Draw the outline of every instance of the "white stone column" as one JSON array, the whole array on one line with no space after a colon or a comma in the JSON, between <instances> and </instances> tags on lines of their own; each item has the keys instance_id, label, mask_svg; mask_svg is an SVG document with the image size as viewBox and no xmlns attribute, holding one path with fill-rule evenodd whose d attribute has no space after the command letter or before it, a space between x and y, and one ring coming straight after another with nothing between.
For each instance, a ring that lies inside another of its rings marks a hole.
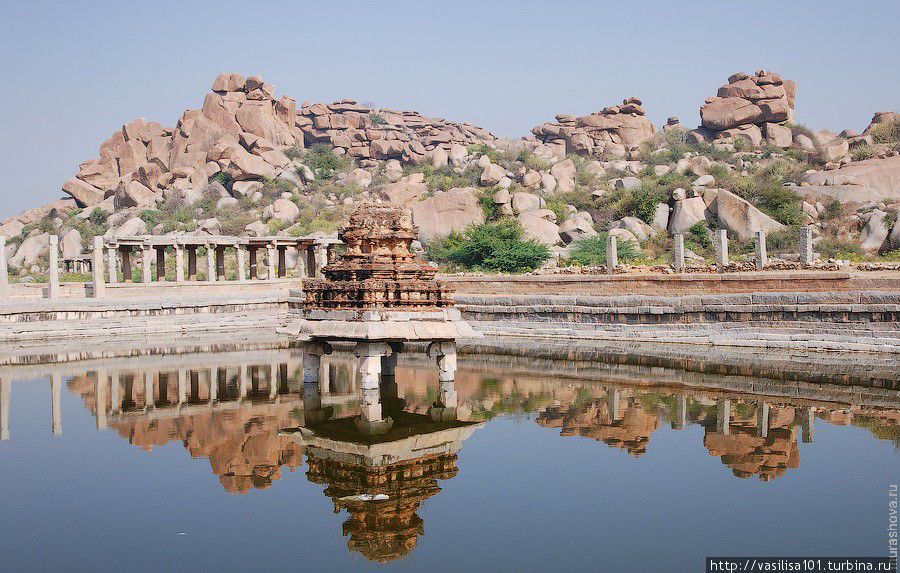
<instances>
[{"instance_id":1,"label":"white stone column","mask_svg":"<svg viewBox=\"0 0 900 573\"><path fill-rule=\"evenodd\" d=\"M208 369L209 386L209 390L210 404L215 404L218 400L218 382L216 373L218 372L214 369Z\"/></svg>"},{"instance_id":2,"label":"white stone column","mask_svg":"<svg viewBox=\"0 0 900 573\"><path fill-rule=\"evenodd\" d=\"M268 273L267 280L271 281L276 279L276 254L277 256L276 247L271 244L266 246L267 260Z\"/></svg>"},{"instance_id":3,"label":"white stone column","mask_svg":"<svg viewBox=\"0 0 900 573\"><path fill-rule=\"evenodd\" d=\"M10 402L11 380L6 378L0 378L0 440L8 440L10 436L9 422L10 408Z\"/></svg>"},{"instance_id":4,"label":"white stone column","mask_svg":"<svg viewBox=\"0 0 900 573\"><path fill-rule=\"evenodd\" d=\"M110 413L113 414L118 412L120 408L120 391L119 387L120 381L120 376L118 372L114 372L111 376L110 387Z\"/></svg>"},{"instance_id":5,"label":"white stone column","mask_svg":"<svg viewBox=\"0 0 900 573\"><path fill-rule=\"evenodd\" d=\"M676 406L675 419L672 425L673 429L682 430L686 428L687 424L687 396L684 394L679 394L676 398Z\"/></svg>"},{"instance_id":6,"label":"white stone column","mask_svg":"<svg viewBox=\"0 0 900 573\"><path fill-rule=\"evenodd\" d=\"M359 359L360 369L362 376L362 387L360 407L361 416L357 423L357 428L360 432L368 435L384 433L388 431L392 425L392 420L383 418L382 405L380 401L380 391L379 387L382 361L382 357L393 352L388 344L377 342L357 342L355 353Z\"/></svg>"},{"instance_id":7,"label":"white stone column","mask_svg":"<svg viewBox=\"0 0 900 573\"><path fill-rule=\"evenodd\" d=\"M297 246L296 249L297 253L296 258L297 259L296 266L296 270L298 278L307 278L307 263L306 250L305 246Z\"/></svg>"},{"instance_id":8,"label":"white stone column","mask_svg":"<svg viewBox=\"0 0 900 573\"><path fill-rule=\"evenodd\" d=\"M93 241L92 264L93 290L94 298L103 298L105 294L104 263L103 256L103 238L100 236L96 236Z\"/></svg>"},{"instance_id":9,"label":"white stone column","mask_svg":"<svg viewBox=\"0 0 900 573\"><path fill-rule=\"evenodd\" d=\"M216 282L215 245L206 245L207 262L208 266L207 273L207 282Z\"/></svg>"},{"instance_id":10,"label":"white stone column","mask_svg":"<svg viewBox=\"0 0 900 573\"><path fill-rule=\"evenodd\" d=\"M185 404L187 401L187 371L183 368L177 370L177 386L178 404L181 405Z\"/></svg>"},{"instance_id":11,"label":"white stone column","mask_svg":"<svg viewBox=\"0 0 900 573\"><path fill-rule=\"evenodd\" d=\"M176 282L181 283L185 282L185 270L184 266L185 262L184 257L184 246L176 244L174 247L175 251L175 266Z\"/></svg>"},{"instance_id":12,"label":"white stone column","mask_svg":"<svg viewBox=\"0 0 900 573\"><path fill-rule=\"evenodd\" d=\"M249 380L248 364L241 364L239 368L239 399L242 400L246 398L248 394Z\"/></svg>"},{"instance_id":13,"label":"white stone column","mask_svg":"<svg viewBox=\"0 0 900 573\"><path fill-rule=\"evenodd\" d=\"M0 234L0 301L1 301L10 297L10 293L8 269L6 254L6 237Z\"/></svg>"},{"instance_id":14,"label":"white stone column","mask_svg":"<svg viewBox=\"0 0 900 573\"><path fill-rule=\"evenodd\" d=\"M757 407L757 436L765 438L768 434L770 413L770 406L765 402L759 401Z\"/></svg>"},{"instance_id":15,"label":"white stone column","mask_svg":"<svg viewBox=\"0 0 900 573\"><path fill-rule=\"evenodd\" d=\"M620 402L621 394L617 387L613 385L608 387L606 399L607 399L607 406L611 419L614 421L618 420L621 416Z\"/></svg>"},{"instance_id":16,"label":"white stone column","mask_svg":"<svg viewBox=\"0 0 900 573\"><path fill-rule=\"evenodd\" d=\"M811 407L796 410L796 412L800 417L800 423L802 430L801 434L803 443L814 443L814 430L815 408Z\"/></svg>"},{"instance_id":17,"label":"white stone column","mask_svg":"<svg viewBox=\"0 0 900 573\"><path fill-rule=\"evenodd\" d=\"M279 366L277 362L272 362L270 365L270 379L269 398L273 400L276 398L277 394L278 388Z\"/></svg>"},{"instance_id":18,"label":"white stone column","mask_svg":"<svg viewBox=\"0 0 900 573\"><path fill-rule=\"evenodd\" d=\"M800 261L802 266L810 266L814 264L815 258L812 231L812 226L805 226L800 229Z\"/></svg>"},{"instance_id":19,"label":"white stone column","mask_svg":"<svg viewBox=\"0 0 900 573\"><path fill-rule=\"evenodd\" d=\"M331 365L329 359L322 359L320 366L320 377L319 379L320 393L324 395L331 393Z\"/></svg>"},{"instance_id":20,"label":"white stone column","mask_svg":"<svg viewBox=\"0 0 900 573\"><path fill-rule=\"evenodd\" d=\"M731 407L730 400L726 399L719 399L717 402L717 432L722 435L728 435L730 432L730 423Z\"/></svg>"},{"instance_id":21,"label":"white stone column","mask_svg":"<svg viewBox=\"0 0 900 573\"><path fill-rule=\"evenodd\" d=\"M96 426L98 430L105 430L107 427L107 396L108 378L105 370L101 369L95 372L96 379L95 380L96 418Z\"/></svg>"},{"instance_id":22,"label":"white stone column","mask_svg":"<svg viewBox=\"0 0 900 573\"><path fill-rule=\"evenodd\" d=\"M325 416L322 409L320 387L320 376L321 356L332 353L332 346L326 342L317 341L304 344L302 360L304 388L303 400L304 406L304 421L308 424L322 421Z\"/></svg>"},{"instance_id":23,"label":"white stone column","mask_svg":"<svg viewBox=\"0 0 900 573\"><path fill-rule=\"evenodd\" d=\"M152 259L150 254L152 249L149 246L141 245L142 259L142 283L151 283L152 279Z\"/></svg>"},{"instance_id":24,"label":"white stone column","mask_svg":"<svg viewBox=\"0 0 900 573\"><path fill-rule=\"evenodd\" d=\"M612 235L608 235L606 245L607 272L612 273L614 272L618 265L617 246L617 238Z\"/></svg>"},{"instance_id":25,"label":"white stone column","mask_svg":"<svg viewBox=\"0 0 900 573\"><path fill-rule=\"evenodd\" d=\"M237 265L237 280L240 282L244 282L247 280L246 267L246 252L245 248L241 245L236 245Z\"/></svg>"},{"instance_id":26,"label":"white stone column","mask_svg":"<svg viewBox=\"0 0 900 573\"><path fill-rule=\"evenodd\" d=\"M61 393L61 375L55 372L51 374L51 410L52 408L51 416L52 420L51 425L53 435L62 435Z\"/></svg>"},{"instance_id":27,"label":"white stone column","mask_svg":"<svg viewBox=\"0 0 900 573\"><path fill-rule=\"evenodd\" d=\"M674 236L674 268L676 272L682 272L685 265L685 253L684 238L683 234L679 233Z\"/></svg>"},{"instance_id":28,"label":"white stone column","mask_svg":"<svg viewBox=\"0 0 900 573\"><path fill-rule=\"evenodd\" d=\"M107 248L107 268L109 284L115 284L118 282L117 271L117 248L112 246Z\"/></svg>"},{"instance_id":29,"label":"white stone column","mask_svg":"<svg viewBox=\"0 0 900 573\"><path fill-rule=\"evenodd\" d=\"M328 263L328 254L327 245L317 243L314 248L315 269L317 277L322 275L322 270Z\"/></svg>"},{"instance_id":30,"label":"white stone column","mask_svg":"<svg viewBox=\"0 0 900 573\"><path fill-rule=\"evenodd\" d=\"M455 418L455 410L458 404L458 397L455 388L455 374L457 366L457 354L456 343L452 341L432 342L427 348L427 355L436 360L439 373L439 407L450 410L445 418ZM395 365L396 359L390 364Z\"/></svg>"},{"instance_id":31,"label":"white stone column","mask_svg":"<svg viewBox=\"0 0 900 573\"><path fill-rule=\"evenodd\" d=\"M145 408L150 409L155 407L154 377L152 372L146 371L144 375Z\"/></svg>"},{"instance_id":32,"label":"white stone column","mask_svg":"<svg viewBox=\"0 0 900 573\"><path fill-rule=\"evenodd\" d=\"M766 235L765 231L759 230L756 233L756 266L757 270L763 270L767 263Z\"/></svg>"},{"instance_id":33,"label":"white stone column","mask_svg":"<svg viewBox=\"0 0 900 573\"><path fill-rule=\"evenodd\" d=\"M50 235L49 240L49 298L54 299L58 298L60 289L59 268L59 237L56 235Z\"/></svg>"},{"instance_id":34,"label":"white stone column","mask_svg":"<svg viewBox=\"0 0 900 573\"><path fill-rule=\"evenodd\" d=\"M729 264L728 239L726 230L722 229L716 232L716 258L718 270L720 273L725 272L725 267Z\"/></svg>"}]
</instances>

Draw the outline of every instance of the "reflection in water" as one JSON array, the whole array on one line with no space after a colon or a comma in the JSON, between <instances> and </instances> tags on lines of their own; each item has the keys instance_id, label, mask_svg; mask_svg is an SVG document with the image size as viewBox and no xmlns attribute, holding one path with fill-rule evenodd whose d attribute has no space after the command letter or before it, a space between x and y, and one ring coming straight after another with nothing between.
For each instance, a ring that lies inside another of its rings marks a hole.
<instances>
[{"instance_id":1,"label":"reflection in water","mask_svg":"<svg viewBox=\"0 0 900 573\"><path fill-rule=\"evenodd\" d=\"M383 563L410 554L426 529L419 512L423 502L442 491L438 481L455 478L461 446L483 422L502 415L516 415L559 431L560 436L588 438L638 458L652 450L653 437L665 424L678 431L693 425L703 428L702 447L725 465L733 476L769 481L801 466L799 442L813 443L816 422L866 428L876 438L900 444L900 399L896 390L823 383L785 382L748 376L722 376L622 364L594 369L565 367L559 361L491 356L463 356L453 389L439 387L437 374L428 358L411 353L401 355L395 379L382 380L379 403L394 424L385 435L363 435L358 428L360 379L356 361L347 351L321 357L318 384L303 384L302 354L294 349L110 360L92 365L75 364L42 367L50 374L52 432L64 431L60 395L63 384L95 415L98 429L110 429L144 451L178 440L193 458L206 458L225 490L237 494L272 487L284 470L293 471L306 463L306 479L323 487L336 512L348 512L342 529L351 550ZM0 427L3 439L10 439L10 384L16 372L0 371ZM456 409L442 408L442 393L455 391ZM36 378L33 370L17 379Z\"/></svg>"}]
</instances>

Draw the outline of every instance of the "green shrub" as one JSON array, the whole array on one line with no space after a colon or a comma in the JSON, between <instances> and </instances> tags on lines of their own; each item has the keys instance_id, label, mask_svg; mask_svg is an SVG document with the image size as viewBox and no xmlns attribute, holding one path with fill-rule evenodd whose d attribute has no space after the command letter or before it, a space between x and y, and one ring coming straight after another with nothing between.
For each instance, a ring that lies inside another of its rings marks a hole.
<instances>
[{"instance_id":1,"label":"green shrub","mask_svg":"<svg viewBox=\"0 0 900 573\"><path fill-rule=\"evenodd\" d=\"M523 150L517 155L517 160L524 163L527 168L536 171L543 171L548 169L552 166L549 162L533 153L531 150Z\"/></svg>"},{"instance_id":2,"label":"green shrub","mask_svg":"<svg viewBox=\"0 0 900 573\"><path fill-rule=\"evenodd\" d=\"M584 238L576 242L571 252L570 262L583 266L596 266L605 265L607 260L606 246L608 233L602 233L596 236ZM637 259L641 254L639 246L632 241L618 241L617 246L617 256L619 261L628 261Z\"/></svg>"},{"instance_id":3,"label":"green shrub","mask_svg":"<svg viewBox=\"0 0 900 573\"><path fill-rule=\"evenodd\" d=\"M869 159L875 156L879 150L877 146L868 144L862 144L855 147L851 150L851 157L853 161L859 161Z\"/></svg>"},{"instance_id":4,"label":"green shrub","mask_svg":"<svg viewBox=\"0 0 900 573\"><path fill-rule=\"evenodd\" d=\"M489 157L492 163L500 163L503 158L502 152L486 144L471 144L466 147L469 154L481 155L485 155Z\"/></svg>"},{"instance_id":5,"label":"green shrub","mask_svg":"<svg viewBox=\"0 0 900 573\"><path fill-rule=\"evenodd\" d=\"M793 226L768 233L766 237L766 242L767 250L774 253L797 252L800 246L800 227Z\"/></svg>"},{"instance_id":6,"label":"green shrub","mask_svg":"<svg viewBox=\"0 0 900 573\"><path fill-rule=\"evenodd\" d=\"M346 156L338 156L334 154L331 147L324 143L316 143L303 153L302 160L315 174L318 179L327 180L333 178L335 173L343 170L349 167L351 163L350 159Z\"/></svg>"},{"instance_id":7,"label":"green shrub","mask_svg":"<svg viewBox=\"0 0 900 573\"><path fill-rule=\"evenodd\" d=\"M406 175L419 172L423 173L425 177L425 182L430 193L434 193L440 191L446 191L453 188L469 187L476 186L481 174L481 169L476 163L469 166L461 173L456 173L451 166L435 167L429 164L412 168L408 168L405 172Z\"/></svg>"},{"instance_id":8,"label":"green shrub","mask_svg":"<svg viewBox=\"0 0 900 573\"><path fill-rule=\"evenodd\" d=\"M864 254L860 246L856 244L843 241L836 238L824 237L815 244L815 251L822 257L826 259L831 258L855 261L860 261L864 259Z\"/></svg>"},{"instance_id":9,"label":"green shrub","mask_svg":"<svg viewBox=\"0 0 900 573\"><path fill-rule=\"evenodd\" d=\"M709 250L713 246L709 236L709 227L705 221L699 221L689 228L685 234L685 246L691 250L704 252Z\"/></svg>"},{"instance_id":10,"label":"green shrub","mask_svg":"<svg viewBox=\"0 0 900 573\"><path fill-rule=\"evenodd\" d=\"M373 111L369 113L369 119L373 125L386 125L387 123L386 119L378 113Z\"/></svg>"},{"instance_id":11,"label":"green shrub","mask_svg":"<svg viewBox=\"0 0 900 573\"><path fill-rule=\"evenodd\" d=\"M778 176L763 173L750 177L741 178L736 181L733 188L734 192L780 222L787 225L797 225L803 223L802 199L792 188L783 186L783 180Z\"/></svg>"},{"instance_id":12,"label":"green shrub","mask_svg":"<svg viewBox=\"0 0 900 573\"><path fill-rule=\"evenodd\" d=\"M139 214L139 218L146 223L148 229L152 229L159 224L162 213L161 211L147 209L149 210L144 210Z\"/></svg>"},{"instance_id":13,"label":"green shrub","mask_svg":"<svg viewBox=\"0 0 900 573\"><path fill-rule=\"evenodd\" d=\"M496 188L485 188L478 191L477 196L486 221L494 221L500 217L500 213L499 206L494 201L494 197L496 193Z\"/></svg>"},{"instance_id":14,"label":"green shrub","mask_svg":"<svg viewBox=\"0 0 900 573\"><path fill-rule=\"evenodd\" d=\"M230 177L224 172L218 172L208 179L209 183L217 182L224 186L230 182Z\"/></svg>"},{"instance_id":15,"label":"green shrub","mask_svg":"<svg viewBox=\"0 0 900 573\"><path fill-rule=\"evenodd\" d=\"M567 217L567 203L558 197L551 197L545 200L545 208L554 212L557 223L562 223Z\"/></svg>"},{"instance_id":16,"label":"green shrub","mask_svg":"<svg viewBox=\"0 0 900 573\"><path fill-rule=\"evenodd\" d=\"M285 155L292 160L298 159L302 157L304 152L303 148L297 145L294 145L284 151Z\"/></svg>"},{"instance_id":17,"label":"green shrub","mask_svg":"<svg viewBox=\"0 0 900 573\"><path fill-rule=\"evenodd\" d=\"M883 123L877 124L869 131L874 143L891 143L900 142L900 122L887 122Z\"/></svg>"},{"instance_id":18,"label":"green shrub","mask_svg":"<svg viewBox=\"0 0 900 573\"><path fill-rule=\"evenodd\" d=\"M844 206L838 199L834 199L825 206L825 211L822 217L823 219L830 220L840 217L844 211Z\"/></svg>"},{"instance_id":19,"label":"green shrub","mask_svg":"<svg viewBox=\"0 0 900 573\"><path fill-rule=\"evenodd\" d=\"M550 256L549 248L533 239L525 239L522 227L513 219L503 219L497 222L470 226L463 234L453 233L443 241L435 241L428 247L431 258L436 261L456 264L468 269L491 270L505 272L527 272L540 267Z\"/></svg>"}]
</instances>

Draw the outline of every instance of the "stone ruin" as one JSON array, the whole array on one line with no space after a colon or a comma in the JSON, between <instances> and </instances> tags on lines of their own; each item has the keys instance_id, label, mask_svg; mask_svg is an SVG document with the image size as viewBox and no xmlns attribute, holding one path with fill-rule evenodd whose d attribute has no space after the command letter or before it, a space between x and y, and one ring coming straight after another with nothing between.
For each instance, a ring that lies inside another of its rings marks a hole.
<instances>
[{"instance_id":1,"label":"stone ruin","mask_svg":"<svg viewBox=\"0 0 900 573\"><path fill-rule=\"evenodd\" d=\"M792 143L792 132L785 124L794 122L796 83L791 80L785 80L774 72L759 70L752 76L745 73L736 73L728 78L728 83L719 88L716 96L708 98L700 110L702 128L691 132L691 137L698 142L726 139L743 139L757 147L764 139L772 145L784 148L790 147Z\"/></svg>"},{"instance_id":2,"label":"stone ruin","mask_svg":"<svg viewBox=\"0 0 900 573\"><path fill-rule=\"evenodd\" d=\"M305 292L304 309L356 310L380 308L413 310L446 308L452 306L449 287L435 280L436 268L412 252L411 243L418 238L418 229L413 226L410 215L393 206L378 204L365 204L354 213L339 234L347 249L336 260L323 267L324 279L306 279L303 286Z\"/></svg>"},{"instance_id":3,"label":"stone ruin","mask_svg":"<svg viewBox=\"0 0 900 573\"><path fill-rule=\"evenodd\" d=\"M532 133L542 142L554 149L556 154L574 153L599 157L604 155L621 158L636 150L641 143L653 137L656 129L647 117L641 100L633 96L624 100L622 105L605 107L601 111L580 117L564 114L555 115L557 122L546 122L532 129Z\"/></svg>"}]
</instances>

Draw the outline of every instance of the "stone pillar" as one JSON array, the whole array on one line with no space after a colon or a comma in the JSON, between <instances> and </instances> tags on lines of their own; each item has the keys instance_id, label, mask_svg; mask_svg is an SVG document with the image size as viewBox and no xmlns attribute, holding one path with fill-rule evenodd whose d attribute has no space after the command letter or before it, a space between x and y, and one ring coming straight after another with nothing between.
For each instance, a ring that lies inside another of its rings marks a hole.
<instances>
[{"instance_id":1,"label":"stone pillar","mask_svg":"<svg viewBox=\"0 0 900 573\"><path fill-rule=\"evenodd\" d=\"M98 430L105 430L107 427L107 395L108 379L106 371L101 369L95 372L96 380L95 379L96 416L96 425Z\"/></svg>"},{"instance_id":2,"label":"stone pillar","mask_svg":"<svg viewBox=\"0 0 900 573\"><path fill-rule=\"evenodd\" d=\"M215 251L216 273L216 280L226 280L225 267L225 246L217 245Z\"/></svg>"},{"instance_id":3,"label":"stone pillar","mask_svg":"<svg viewBox=\"0 0 900 573\"><path fill-rule=\"evenodd\" d=\"M246 272L246 253L244 247L240 245L236 245L237 267L237 280L240 282L245 282L247 277Z\"/></svg>"},{"instance_id":4,"label":"stone pillar","mask_svg":"<svg viewBox=\"0 0 900 573\"><path fill-rule=\"evenodd\" d=\"M103 262L103 238L100 236L96 236L93 241L92 264L92 280L93 294L94 298L103 298L105 294L105 284Z\"/></svg>"},{"instance_id":5,"label":"stone pillar","mask_svg":"<svg viewBox=\"0 0 900 573\"><path fill-rule=\"evenodd\" d=\"M148 371L144 373L144 383L145 405L145 409L151 409L155 407L154 377L153 373Z\"/></svg>"},{"instance_id":6,"label":"stone pillar","mask_svg":"<svg viewBox=\"0 0 900 573\"><path fill-rule=\"evenodd\" d=\"M429 413L433 419L446 421L456 419L457 415L458 397L455 387L455 373L457 365L457 358L456 343L452 341L432 342L427 349L428 356L435 359L439 372L439 390L438 401L430 408Z\"/></svg>"},{"instance_id":7,"label":"stone pillar","mask_svg":"<svg viewBox=\"0 0 900 573\"><path fill-rule=\"evenodd\" d=\"M56 234L49 237L49 288L48 292L50 300L58 298L60 289L59 272L59 246L58 248L59 238Z\"/></svg>"},{"instance_id":8,"label":"stone pillar","mask_svg":"<svg viewBox=\"0 0 900 573\"><path fill-rule=\"evenodd\" d=\"M722 229L716 232L716 260L719 273L725 272L725 267L729 264L728 239L726 230Z\"/></svg>"},{"instance_id":9,"label":"stone pillar","mask_svg":"<svg viewBox=\"0 0 900 573\"><path fill-rule=\"evenodd\" d=\"M323 355L331 354L332 348L329 343L316 341L306 343L303 348L302 366L303 370L304 392L303 396L304 410L304 420L306 424L320 422L325 419L325 414L322 409L320 387L320 373L321 359Z\"/></svg>"},{"instance_id":10,"label":"stone pillar","mask_svg":"<svg viewBox=\"0 0 900 573\"><path fill-rule=\"evenodd\" d=\"M302 279L308 276L306 250L304 246L296 246L297 254L297 260L296 267L297 276Z\"/></svg>"},{"instance_id":11,"label":"stone pillar","mask_svg":"<svg viewBox=\"0 0 900 573\"><path fill-rule=\"evenodd\" d=\"M185 282L184 255L184 247L176 244L174 248L175 250L175 279L177 283L181 283Z\"/></svg>"},{"instance_id":12,"label":"stone pillar","mask_svg":"<svg viewBox=\"0 0 900 573\"><path fill-rule=\"evenodd\" d=\"M317 243L314 248L314 252L316 276L322 276L322 270L328 263L328 254L327 245Z\"/></svg>"},{"instance_id":13,"label":"stone pillar","mask_svg":"<svg viewBox=\"0 0 900 573\"><path fill-rule=\"evenodd\" d=\"M380 391L379 387L382 357L393 352L388 344L377 342L357 342L355 353L359 360L362 377L362 393L360 407L361 417L356 421L357 428L360 432L367 435L382 434L386 432L391 428L393 421L389 418L384 418L380 398Z\"/></svg>"},{"instance_id":14,"label":"stone pillar","mask_svg":"<svg viewBox=\"0 0 900 573\"><path fill-rule=\"evenodd\" d=\"M610 417L614 422L620 418L621 414L620 402L621 394L615 385L610 385L607 390L607 405Z\"/></svg>"},{"instance_id":15,"label":"stone pillar","mask_svg":"<svg viewBox=\"0 0 900 573\"><path fill-rule=\"evenodd\" d=\"M305 248L305 255L307 275L309 277L318 277L314 245L307 245Z\"/></svg>"},{"instance_id":16,"label":"stone pillar","mask_svg":"<svg viewBox=\"0 0 900 573\"><path fill-rule=\"evenodd\" d=\"M120 400L120 387L119 389L120 380L119 373L117 371L111 375L110 386L110 413L113 414L117 413L120 409L121 405Z\"/></svg>"},{"instance_id":17,"label":"stone pillar","mask_svg":"<svg viewBox=\"0 0 900 573\"><path fill-rule=\"evenodd\" d=\"M109 284L115 284L118 282L117 269L117 248L111 246L107 248L107 268Z\"/></svg>"},{"instance_id":18,"label":"stone pillar","mask_svg":"<svg viewBox=\"0 0 900 573\"><path fill-rule=\"evenodd\" d=\"M190 245L186 247L188 256L188 268L187 279L190 281L197 281L197 245Z\"/></svg>"},{"instance_id":19,"label":"stone pillar","mask_svg":"<svg viewBox=\"0 0 900 573\"><path fill-rule=\"evenodd\" d=\"M613 273L618 266L617 245L617 238L612 235L608 235L606 245L607 271L609 273Z\"/></svg>"},{"instance_id":20,"label":"stone pillar","mask_svg":"<svg viewBox=\"0 0 900 573\"><path fill-rule=\"evenodd\" d=\"M182 405L187 402L187 371L184 369L179 369L177 372L177 394L178 404Z\"/></svg>"},{"instance_id":21,"label":"stone pillar","mask_svg":"<svg viewBox=\"0 0 900 573\"><path fill-rule=\"evenodd\" d=\"M768 434L770 413L770 407L767 403L760 401L757 406L757 436L765 438Z\"/></svg>"},{"instance_id":22,"label":"stone pillar","mask_svg":"<svg viewBox=\"0 0 900 573\"><path fill-rule=\"evenodd\" d=\"M719 399L717 402L717 432L722 435L728 435L730 432L730 421L731 407L730 400L726 399Z\"/></svg>"},{"instance_id":23,"label":"stone pillar","mask_svg":"<svg viewBox=\"0 0 900 573\"><path fill-rule=\"evenodd\" d=\"M764 231L758 230L756 233L756 268L760 271L764 269L767 263L766 235Z\"/></svg>"},{"instance_id":24,"label":"stone pillar","mask_svg":"<svg viewBox=\"0 0 900 573\"><path fill-rule=\"evenodd\" d=\"M61 377L59 373L51 373L51 398L52 420L51 427L53 435L62 435L61 395Z\"/></svg>"},{"instance_id":25,"label":"stone pillar","mask_svg":"<svg viewBox=\"0 0 900 573\"><path fill-rule=\"evenodd\" d=\"M249 379L248 367L245 363L239 366L239 399L242 400L246 398L248 393Z\"/></svg>"},{"instance_id":26,"label":"stone pillar","mask_svg":"<svg viewBox=\"0 0 900 573\"><path fill-rule=\"evenodd\" d=\"M257 247L252 245L248 247L249 261L249 276L252 281L258 278L258 268Z\"/></svg>"},{"instance_id":27,"label":"stone pillar","mask_svg":"<svg viewBox=\"0 0 900 573\"><path fill-rule=\"evenodd\" d=\"M319 380L320 392L323 395L331 393L331 365L329 360L322 360L320 367L320 376Z\"/></svg>"},{"instance_id":28,"label":"stone pillar","mask_svg":"<svg viewBox=\"0 0 900 573\"><path fill-rule=\"evenodd\" d=\"M674 260L673 265L676 272L682 272L685 265L685 253L684 238L683 234L679 233L674 236Z\"/></svg>"},{"instance_id":29,"label":"stone pillar","mask_svg":"<svg viewBox=\"0 0 900 573\"><path fill-rule=\"evenodd\" d=\"M142 283L150 283L152 280L151 273L152 275L152 262L150 256L150 250L151 250L149 246L141 246L142 254Z\"/></svg>"},{"instance_id":30,"label":"stone pillar","mask_svg":"<svg viewBox=\"0 0 900 573\"><path fill-rule=\"evenodd\" d=\"M687 396L684 394L679 394L676 398L676 406L675 419L672 424L673 429L678 430L682 430L686 428L687 424Z\"/></svg>"},{"instance_id":31,"label":"stone pillar","mask_svg":"<svg viewBox=\"0 0 900 573\"><path fill-rule=\"evenodd\" d=\"M276 249L274 245L270 244L266 246L267 256L267 261L268 273L267 280L275 280L276 274Z\"/></svg>"},{"instance_id":32,"label":"stone pillar","mask_svg":"<svg viewBox=\"0 0 900 573\"><path fill-rule=\"evenodd\" d=\"M217 376L213 373L216 372L212 369L208 369L209 393L209 398L210 404L215 404L218 400L218 389Z\"/></svg>"},{"instance_id":33,"label":"stone pillar","mask_svg":"<svg viewBox=\"0 0 900 573\"><path fill-rule=\"evenodd\" d=\"M287 266L286 261L286 246L277 246L277 276L280 278L284 278L286 275Z\"/></svg>"},{"instance_id":34,"label":"stone pillar","mask_svg":"<svg viewBox=\"0 0 900 573\"><path fill-rule=\"evenodd\" d=\"M795 411L800 418L800 423L802 430L801 434L803 443L814 443L814 430L815 410L812 406L807 408L799 409Z\"/></svg>"},{"instance_id":35,"label":"stone pillar","mask_svg":"<svg viewBox=\"0 0 900 573\"><path fill-rule=\"evenodd\" d=\"M207 282L216 282L216 268L215 253L216 249L214 245L206 245L207 261Z\"/></svg>"},{"instance_id":36,"label":"stone pillar","mask_svg":"<svg viewBox=\"0 0 900 573\"><path fill-rule=\"evenodd\" d=\"M9 422L10 408L10 400L11 380L4 378L0 378L0 440L8 440L10 436Z\"/></svg>"},{"instance_id":37,"label":"stone pillar","mask_svg":"<svg viewBox=\"0 0 900 573\"><path fill-rule=\"evenodd\" d=\"M815 259L812 230L812 226L805 226L800 229L800 262L802 266L813 266Z\"/></svg>"},{"instance_id":38,"label":"stone pillar","mask_svg":"<svg viewBox=\"0 0 900 573\"><path fill-rule=\"evenodd\" d=\"M0 234L0 300L9 298L10 294L8 267L6 256L6 237Z\"/></svg>"},{"instance_id":39,"label":"stone pillar","mask_svg":"<svg viewBox=\"0 0 900 573\"><path fill-rule=\"evenodd\" d=\"M127 246L119 247L122 260L122 264L123 282L133 282L133 278L131 258L131 247Z\"/></svg>"},{"instance_id":40,"label":"stone pillar","mask_svg":"<svg viewBox=\"0 0 900 573\"><path fill-rule=\"evenodd\" d=\"M278 387L278 380L280 371L279 366L277 362L270 363L269 397L269 398L273 400L277 397Z\"/></svg>"},{"instance_id":41,"label":"stone pillar","mask_svg":"<svg viewBox=\"0 0 900 573\"><path fill-rule=\"evenodd\" d=\"M166 246L158 246L155 248L156 254L156 280L159 282L166 282L166 275L165 256Z\"/></svg>"}]
</instances>

